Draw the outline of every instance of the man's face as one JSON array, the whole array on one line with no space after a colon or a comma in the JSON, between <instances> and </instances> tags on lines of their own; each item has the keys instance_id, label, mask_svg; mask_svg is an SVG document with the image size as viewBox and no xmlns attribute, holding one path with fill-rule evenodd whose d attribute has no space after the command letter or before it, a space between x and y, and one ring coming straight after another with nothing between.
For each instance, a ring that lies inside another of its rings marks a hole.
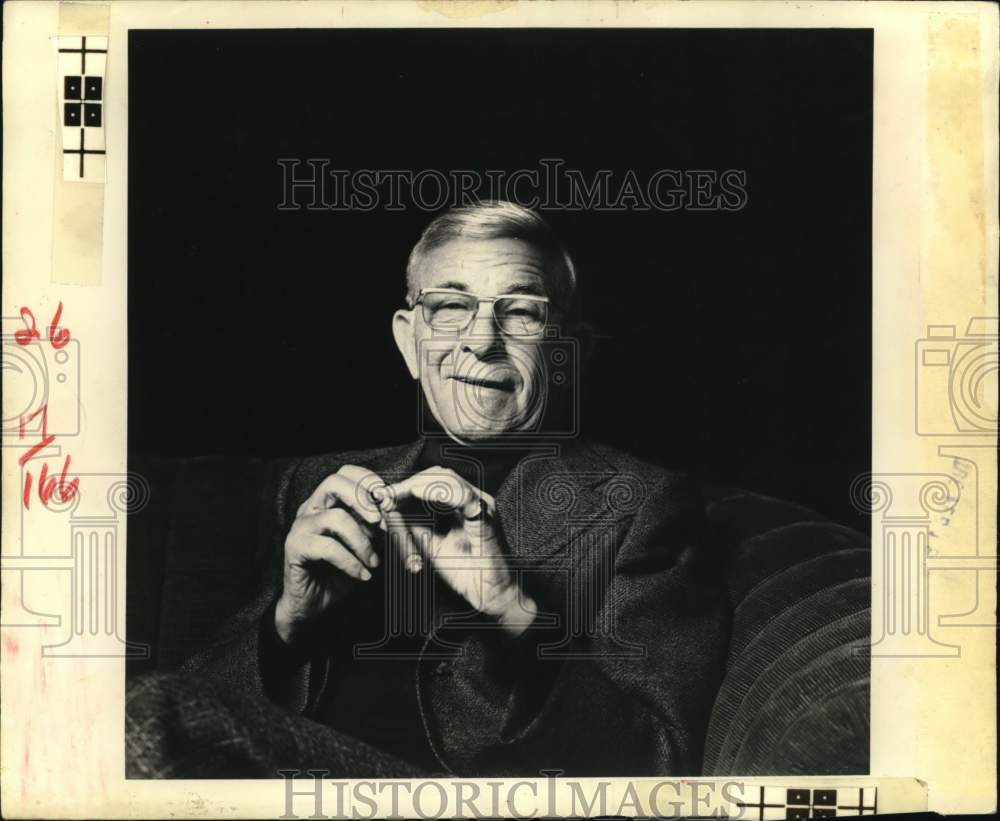
<instances>
[{"instance_id":1,"label":"man's face","mask_svg":"<svg viewBox=\"0 0 1000 821\"><path fill-rule=\"evenodd\" d=\"M511 336L503 334L494 319L493 302L482 302L469 326L462 332L433 330L425 320L423 306L418 305L409 317L408 334L401 342L397 327L397 340L402 350L406 341L412 345L411 355L403 350L412 374L419 379L430 409L443 428L461 438L476 441L536 426L543 410L545 385L540 346L541 336ZM512 294L546 296L546 284L543 256L535 247L517 239L456 239L427 252L416 272L418 289L441 288L467 292L484 298Z\"/></svg>"}]
</instances>

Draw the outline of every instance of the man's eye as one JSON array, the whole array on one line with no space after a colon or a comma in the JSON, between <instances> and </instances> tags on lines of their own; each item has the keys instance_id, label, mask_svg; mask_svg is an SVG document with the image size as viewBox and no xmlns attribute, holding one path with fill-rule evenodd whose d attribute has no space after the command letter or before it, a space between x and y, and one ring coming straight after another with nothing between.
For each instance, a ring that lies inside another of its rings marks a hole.
<instances>
[{"instance_id":1,"label":"man's eye","mask_svg":"<svg viewBox=\"0 0 1000 821\"><path fill-rule=\"evenodd\" d=\"M439 310L465 310L467 307L467 305L461 302L445 302L439 306Z\"/></svg>"}]
</instances>

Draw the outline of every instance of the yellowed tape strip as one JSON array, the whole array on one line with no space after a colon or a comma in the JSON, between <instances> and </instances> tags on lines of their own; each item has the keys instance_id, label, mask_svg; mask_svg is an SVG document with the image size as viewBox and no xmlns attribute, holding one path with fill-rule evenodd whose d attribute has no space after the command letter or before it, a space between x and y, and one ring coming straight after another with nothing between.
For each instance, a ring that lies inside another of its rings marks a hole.
<instances>
[{"instance_id":1,"label":"yellowed tape strip","mask_svg":"<svg viewBox=\"0 0 1000 821\"><path fill-rule=\"evenodd\" d=\"M104 196L105 190L103 179L99 182L67 181L64 177L64 156L60 139L60 148L54 159L55 165L51 282L85 286L97 286L101 283ZM59 36L108 36L110 25L110 6L63 2L59 11ZM63 110L58 110L57 114L60 131L63 123ZM103 92L106 98L107 75L105 71Z\"/></svg>"},{"instance_id":2,"label":"yellowed tape strip","mask_svg":"<svg viewBox=\"0 0 1000 821\"><path fill-rule=\"evenodd\" d=\"M931 14L928 21L927 166L931 176L926 189L933 217L930 223L926 273L940 286L930 295L937 313L945 317L968 315L976 310L969 304L968 295L982 300L986 289L986 239L984 105L980 18L977 14ZM958 281L970 288L975 282L977 293L958 294L954 285Z\"/></svg>"},{"instance_id":3,"label":"yellowed tape strip","mask_svg":"<svg viewBox=\"0 0 1000 821\"><path fill-rule=\"evenodd\" d=\"M106 36L109 30L110 16L110 6L85 3L60 3L59 28L60 35L75 35L100 34Z\"/></svg>"}]
</instances>

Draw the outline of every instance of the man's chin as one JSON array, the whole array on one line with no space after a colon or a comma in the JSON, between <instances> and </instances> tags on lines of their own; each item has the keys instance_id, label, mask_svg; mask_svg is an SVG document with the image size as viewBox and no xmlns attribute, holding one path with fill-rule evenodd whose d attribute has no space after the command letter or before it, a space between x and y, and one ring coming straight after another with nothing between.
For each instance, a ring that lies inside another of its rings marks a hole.
<instances>
[{"instance_id":1,"label":"man's chin","mask_svg":"<svg viewBox=\"0 0 1000 821\"><path fill-rule=\"evenodd\" d=\"M485 398L482 392L471 392L458 396L448 395L449 402L432 403L431 410L444 431L461 440L472 442L487 442L493 440L516 437L530 431L535 431L538 414L526 414L524 408L510 396L502 397L503 401L491 396ZM456 407L460 400L461 408ZM487 398L494 401L483 401Z\"/></svg>"},{"instance_id":2,"label":"man's chin","mask_svg":"<svg viewBox=\"0 0 1000 821\"><path fill-rule=\"evenodd\" d=\"M516 437L529 429L527 425L520 421L516 424L489 424L485 419L483 424L455 424L443 426L447 432L464 441L482 443L507 438Z\"/></svg>"},{"instance_id":3,"label":"man's chin","mask_svg":"<svg viewBox=\"0 0 1000 821\"><path fill-rule=\"evenodd\" d=\"M486 442L511 435L514 431L512 428L499 426L495 427L477 426L456 426L446 426L446 430L464 441L481 442Z\"/></svg>"}]
</instances>

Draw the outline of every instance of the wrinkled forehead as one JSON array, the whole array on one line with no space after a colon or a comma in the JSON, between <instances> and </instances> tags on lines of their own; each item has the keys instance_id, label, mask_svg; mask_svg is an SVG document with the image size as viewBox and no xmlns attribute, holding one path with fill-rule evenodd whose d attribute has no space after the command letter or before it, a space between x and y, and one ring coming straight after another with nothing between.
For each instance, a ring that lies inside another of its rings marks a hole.
<instances>
[{"instance_id":1,"label":"wrinkled forehead","mask_svg":"<svg viewBox=\"0 0 1000 821\"><path fill-rule=\"evenodd\" d=\"M452 239L430 250L423 255L416 272L417 288L453 288L483 295L517 292L547 294L548 275L544 253L533 245L522 240L510 238L494 239Z\"/></svg>"}]
</instances>

